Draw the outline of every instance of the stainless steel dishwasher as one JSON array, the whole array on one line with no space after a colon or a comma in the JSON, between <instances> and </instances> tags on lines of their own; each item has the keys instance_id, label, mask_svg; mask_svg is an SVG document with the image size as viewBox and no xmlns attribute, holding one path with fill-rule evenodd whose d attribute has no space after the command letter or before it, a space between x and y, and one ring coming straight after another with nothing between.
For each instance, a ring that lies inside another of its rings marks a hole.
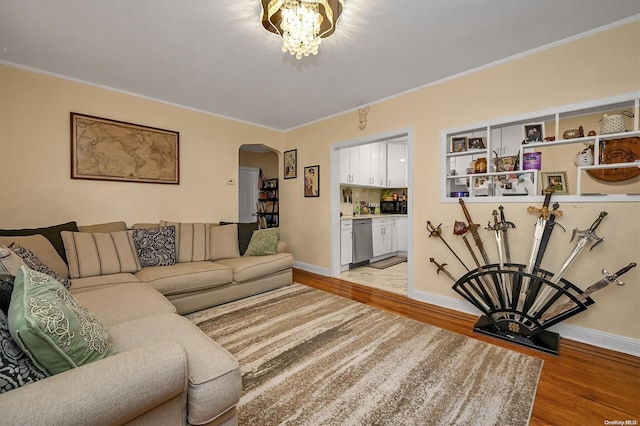
<instances>
[{"instance_id":1,"label":"stainless steel dishwasher","mask_svg":"<svg viewBox=\"0 0 640 426\"><path fill-rule=\"evenodd\" d=\"M372 228L372 219L358 219L353 221L353 256L352 263L356 264L367 261L373 257Z\"/></svg>"}]
</instances>

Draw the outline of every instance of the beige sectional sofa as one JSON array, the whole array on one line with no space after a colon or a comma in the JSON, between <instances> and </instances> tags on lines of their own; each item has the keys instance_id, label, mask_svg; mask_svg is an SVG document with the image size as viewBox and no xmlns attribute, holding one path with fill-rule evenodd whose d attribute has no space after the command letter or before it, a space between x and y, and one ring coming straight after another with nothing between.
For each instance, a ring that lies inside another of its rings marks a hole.
<instances>
[{"instance_id":1,"label":"beige sectional sofa","mask_svg":"<svg viewBox=\"0 0 640 426\"><path fill-rule=\"evenodd\" d=\"M145 424L154 425L184 424L231 425L237 423L236 408L242 389L240 370L234 357L206 336L193 324L181 315L291 284L293 259L284 249L284 243L278 242L278 253L261 256L239 256L236 225L204 224L205 242L201 233L176 235L177 261L174 265L144 267L132 272L124 272L127 262L111 259L107 249L97 247L98 257L81 241L100 241L106 237L132 233L122 221L79 228L80 234L62 232L68 265L49 241L41 235L0 237L0 244L7 246L14 242L30 250L43 263L64 277L71 277L70 293L108 328L117 353L104 359L54 375L0 395L0 412L6 424ZM83 276L78 270L90 270L96 267L111 273ZM161 224L135 224L131 229L143 229ZM69 248L72 237L79 241L76 252ZM178 229L189 224L175 224ZM190 250L181 248L190 244Z\"/></svg>"}]
</instances>

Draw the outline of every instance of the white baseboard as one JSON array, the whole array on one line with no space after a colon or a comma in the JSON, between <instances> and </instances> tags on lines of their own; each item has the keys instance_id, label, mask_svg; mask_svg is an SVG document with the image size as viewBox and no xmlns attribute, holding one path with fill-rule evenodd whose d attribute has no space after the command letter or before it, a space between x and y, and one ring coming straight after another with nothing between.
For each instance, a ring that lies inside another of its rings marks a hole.
<instances>
[{"instance_id":1,"label":"white baseboard","mask_svg":"<svg viewBox=\"0 0 640 426\"><path fill-rule=\"evenodd\" d=\"M331 276L331 270L327 268L324 268L314 265L298 261L294 261L294 267L303 270L321 275L329 277Z\"/></svg>"},{"instance_id":2,"label":"white baseboard","mask_svg":"<svg viewBox=\"0 0 640 426\"><path fill-rule=\"evenodd\" d=\"M604 332L597 330L584 327L567 324L558 324L549 328L550 331L560 334L561 337L588 344L635 356L640 356L640 340L627 337ZM481 312L467 302L463 300L451 297L426 292L418 290L413 290L413 299L443 307L479 316Z\"/></svg>"}]
</instances>

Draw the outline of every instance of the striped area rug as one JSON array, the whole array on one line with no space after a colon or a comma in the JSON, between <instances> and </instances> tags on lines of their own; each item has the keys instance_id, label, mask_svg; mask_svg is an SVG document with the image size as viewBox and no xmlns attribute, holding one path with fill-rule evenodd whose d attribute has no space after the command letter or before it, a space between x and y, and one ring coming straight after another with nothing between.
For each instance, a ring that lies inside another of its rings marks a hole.
<instances>
[{"instance_id":1,"label":"striped area rug","mask_svg":"<svg viewBox=\"0 0 640 426\"><path fill-rule=\"evenodd\" d=\"M526 425L529 421L538 380L542 367L542 360L440 329L427 324L382 311L342 297L297 284L192 314L186 316L209 336L224 347L239 360L243 378L243 392L238 408L240 425L497 425Z\"/></svg>"}]
</instances>

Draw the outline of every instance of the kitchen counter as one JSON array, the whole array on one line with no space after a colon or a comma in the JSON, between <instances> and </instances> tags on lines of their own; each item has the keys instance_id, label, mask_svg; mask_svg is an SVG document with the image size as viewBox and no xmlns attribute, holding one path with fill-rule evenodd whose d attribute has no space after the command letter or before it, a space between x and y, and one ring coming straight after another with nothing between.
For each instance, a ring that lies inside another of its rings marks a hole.
<instances>
[{"instance_id":1,"label":"kitchen counter","mask_svg":"<svg viewBox=\"0 0 640 426\"><path fill-rule=\"evenodd\" d=\"M407 214L368 214L364 215L356 215L358 216L350 215L351 216L344 215L339 219L341 220L358 220L365 219L386 218L403 217L407 217Z\"/></svg>"}]
</instances>

